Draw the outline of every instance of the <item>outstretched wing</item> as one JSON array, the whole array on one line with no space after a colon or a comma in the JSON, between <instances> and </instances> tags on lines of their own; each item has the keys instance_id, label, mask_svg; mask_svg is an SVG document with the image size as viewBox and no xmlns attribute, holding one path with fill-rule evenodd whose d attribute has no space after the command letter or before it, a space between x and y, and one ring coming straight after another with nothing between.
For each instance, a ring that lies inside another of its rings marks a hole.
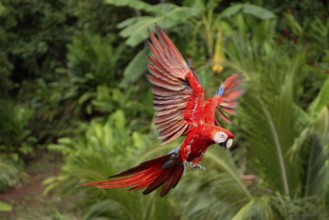
<instances>
[{"instance_id":1,"label":"outstretched wing","mask_svg":"<svg viewBox=\"0 0 329 220\"><path fill-rule=\"evenodd\" d=\"M167 143L186 133L192 128L203 121L203 111L204 93L197 76L189 67L176 47L163 30L158 26L156 26L157 34L157 38L153 33L149 32L150 38L148 45L152 53L149 57L150 62L147 66L150 73L147 77L152 85L151 90L154 96L154 107L156 114L155 123L157 130L159 133L159 138L163 144Z\"/></svg>"},{"instance_id":2,"label":"outstretched wing","mask_svg":"<svg viewBox=\"0 0 329 220\"><path fill-rule=\"evenodd\" d=\"M213 98L209 98L206 103L204 108L205 113L205 121L208 123L213 123L217 125L217 126L221 126L220 122L220 118L227 123L232 123L227 116L227 114L231 115L235 115L236 111L236 108L238 104L238 99L244 92L242 85L243 81L242 76L238 73L228 78L224 83L222 83L216 94Z\"/></svg>"}]
</instances>

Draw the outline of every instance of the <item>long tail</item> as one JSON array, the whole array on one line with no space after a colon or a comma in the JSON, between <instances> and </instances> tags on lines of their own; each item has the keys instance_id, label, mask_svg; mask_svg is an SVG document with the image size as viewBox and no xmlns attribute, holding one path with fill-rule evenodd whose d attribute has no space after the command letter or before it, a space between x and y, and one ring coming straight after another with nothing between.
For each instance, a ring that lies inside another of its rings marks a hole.
<instances>
[{"instance_id":1,"label":"long tail","mask_svg":"<svg viewBox=\"0 0 329 220\"><path fill-rule=\"evenodd\" d=\"M157 158L144 162L137 166L129 169L118 174L108 177L111 178L115 178L119 177L121 178L106 181L98 182L92 182L83 184L80 186L94 186L98 188L117 188L132 187L128 190L134 191L146 188L143 193L145 195L157 189L162 185L164 185L160 194L161 197L163 197L173 188L177 185L184 171L184 166L182 162L181 163L178 157L178 154L173 152Z\"/></svg>"}]
</instances>

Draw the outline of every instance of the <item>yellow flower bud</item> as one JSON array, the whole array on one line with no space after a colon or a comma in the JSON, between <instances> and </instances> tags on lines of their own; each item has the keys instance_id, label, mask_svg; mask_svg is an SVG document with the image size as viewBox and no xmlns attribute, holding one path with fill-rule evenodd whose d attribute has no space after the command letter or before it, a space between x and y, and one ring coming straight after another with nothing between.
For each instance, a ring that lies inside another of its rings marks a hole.
<instances>
[{"instance_id":1,"label":"yellow flower bud","mask_svg":"<svg viewBox=\"0 0 329 220\"><path fill-rule=\"evenodd\" d=\"M218 64L212 66L212 71L215 73L219 73L223 71L224 67Z\"/></svg>"}]
</instances>

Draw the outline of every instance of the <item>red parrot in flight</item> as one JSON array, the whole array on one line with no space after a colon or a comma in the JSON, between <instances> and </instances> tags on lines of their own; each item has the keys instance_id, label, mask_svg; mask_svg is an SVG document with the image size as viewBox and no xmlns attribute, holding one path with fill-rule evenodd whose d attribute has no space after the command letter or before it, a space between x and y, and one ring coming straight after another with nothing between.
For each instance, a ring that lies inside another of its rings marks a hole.
<instances>
[{"instance_id":1,"label":"red parrot in flight","mask_svg":"<svg viewBox=\"0 0 329 220\"><path fill-rule=\"evenodd\" d=\"M234 137L232 133L220 126L218 118L222 118L225 122L230 123L225 113L233 115L237 106L237 98L244 92L241 86L242 80L240 74L236 74L227 79L220 87L214 97L204 100L204 91L196 74L193 69L189 67L176 47L163 30L156 25L157 37L149 30L150 40L147 45L152 53L149 57L150 62L147 66L150 73L147 78L151 85L151 90L154 96L155 122L156 128L159 133L159 138L164 145L183 135L186 135L186 139L179 147L165 155L156 158L142 163L137 166L110 177L112 179L107 181L86 183L80 186L94 186L98 188L116 188L131 187L130 190L134 191L146 188L143 193L145 195L164 185L160 194L161 197L165 196L169 191L177 185L187 167L204 170L205 168L199 164L202 159L204 154L209 146L215 143L219 144L226 149L231 148Z\"/></svg>"}]
</instances>

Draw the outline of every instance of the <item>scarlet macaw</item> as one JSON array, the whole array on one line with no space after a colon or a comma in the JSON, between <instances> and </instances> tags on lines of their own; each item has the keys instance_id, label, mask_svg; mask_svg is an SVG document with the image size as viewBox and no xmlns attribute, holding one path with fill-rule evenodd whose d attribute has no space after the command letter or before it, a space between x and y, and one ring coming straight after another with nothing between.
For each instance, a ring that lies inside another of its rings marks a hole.
<instances>
[{"instance_id":1,"label":"scarlet macaw","mask_svg":"<svg viewBox=\"0 0 329 220\"><path fill-rule=\"evenodd\" d=\"M187 166L200 169L205 169L199 164L202 159L204 154L209 146L215 143L222 145L226 149L231 147L234 137L231 132L221 127L217 118L216 114L220 116L225 122L230 122L224 113L234 114L237 103L237 99L243 92L241 85L242 80L239 74L236 74L227 79L220 87L215 96L204 102L204 91L196 74L187 64L173 43L166 34L160 27L156 26L158 39L153 33L149 32L150 36L150 40L148 46L153 55L149 55L150 62L147 66L150 73L147 77L149 81L152 85L151 90L154 96L154 108L156 113L155 122L156 127L159 134L159 139L165 144L183 135L187 135L185 141L176 149L163 156L144 162L137 166L110 177L108 178L117 178L107 181L86 183L81 186L94 186L98 188L116 188L131 187L130 190L138 190L146 188L143 193L145 195L164 185L160 194L161 197L165 196L168 192L178 184L183 173Z\"/></svg>"}]
</instances>

